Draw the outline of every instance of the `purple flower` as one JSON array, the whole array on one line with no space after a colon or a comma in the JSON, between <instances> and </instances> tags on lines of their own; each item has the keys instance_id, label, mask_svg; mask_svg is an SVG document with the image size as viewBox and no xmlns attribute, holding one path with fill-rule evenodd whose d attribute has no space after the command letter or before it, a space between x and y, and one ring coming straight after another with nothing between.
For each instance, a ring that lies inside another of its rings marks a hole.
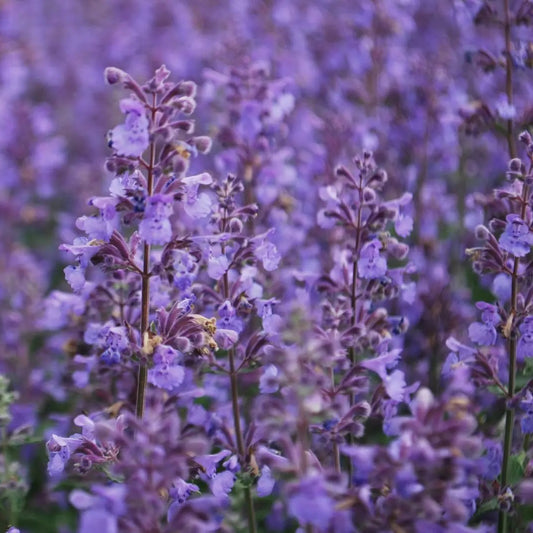
<instances>
[{"instance_id":1,"label":"purple flower","mask_svg":"<svg viewBox=\"0 0 533 533\"><path fill-rule=\"evenodd\" d=\"M103 362L110 365L116 364L120 362L122 352L125 351L129 344L127 336L126 328L121 326L110 327L105 337L104 344L105 348L100 357Z\"/></svg>"},{"instance_id":2,"label":"purple flower","mask_svg":"<svg viewBox=\"0 0 533 533\"><path fill-rule=\"evenodd\" d=\"M401 351L399 348L385 353L373 359L368 359L361 362L361 366L373 371L381 378L386 391L390 398L397 401L402 401L404 394L404 390L406 385L404 373L398 369L389 374L386 369L394 368L397 365Z\"/></svg>"},{"instance_id":3,"label":"purple flower","mask_svg":"<svg viewBox=\"0 0 533 533\"><path fill-rule=\"evenodd\" d=\"M453 337L449 337L446 341L446 345L450 350L442 369L442 374L445 376L449 374L458 367L463 366L467 363L473 361L476 351L470 347L463 344L458 341Z\"/></svg>"},{"instance_id":4,"label":"purple flower","mask_svg":"<svg viewBox=\"0 0 533 533\"><path fill-rule=\"evenodd\" d=\"M80 521L78 529L78 533L93 533L97 531L104 533L118 533L118 520L116 516L103 508L92 508L81 512Z\"/></svg>"},{"instance_id":5,"label":"purple flower","mask_svg":"<svg viewBox=\"0 0 533 533\"><path fill-rule=\"evenodd\" d=\"M76 434L66 438L53 434L51 438L47 441L46 446L49 458L48 465L48 474L52 476L62 473L71 455L84 441L83 435Z\"/></svg>"},{"instance_id":6,"label":"purple flower","mask_svg":"<svg viewBox=\"0 0 533 533\"><path fill-rule=\"evenodd\" d=\"M328 526L334 514L334 508L335 502L327 493L323 483L323 478L316 476L310 476L302 479L292 490L288 497L288 508L289 514L295 517L301 525L312 525L320 529L326 529Z\"/></svg>"},{"instance_id":7,"label":"purple flower","mask_svg":"<svg viewBox=\"0 0 533 533\"><path fill-rule=\"evenodd\" d=\"M219 462L223 459L232 453L228 450L223 450L215 454L195 456L195 461L203 467L203 471L200 476L208 480L213 479L216 475L216 470Z\"/></svg>"},{"instance_id":8,"label":"purple flower","mask_svg":"<svg viewBox=\"0 0 533 533\"><path fill-rule=\"evenodd\" d=\"M207 193L202 193L198 194L198 189L200 185L208 185L212 183L212 177L207 173L205 172L200 174L183 178L182 180L185 186L184 207L186 213L193 218L203 218L208 216L211 214L213 202Z\"/></svg>"},{"instance_id":9,"label":"purple flower","mask_svg":"<svg viewBox=\"0 0 533 533\"><path fill-rule=\"evenodd\" d=\"M185 375L184 367L177 363L182 357L180 353L170 346L164 345L158 345L154 352L153 360L154 366L148 370L148 382L156 386L170 391L179 386L183 382Z\"/></svg>"},{"instance_id":10,"label":"purple flower","mask_svg":"<svg viewBox=\"0 0 533 533\"><path fill-rule=\"evenodd\" d=\"M274 231L270 230L258 236L253 239L254 245L254 254L258 260L262 261L264 269L268 271L273 271L277 269L281 259L281 255L274 244L266 240L269 235Z\"/></svg>"},{"instance_id":11,"label":"purple flower","mask_svg":"<svg viewBox=\"0 0 533 533\"><path fill-rule=\"evenodd\" d=\"M525 413L521 418L520 423L522 432L525 434L533 433L533 395L530 390L527 390L523 398L520 402L519 406L521 410Z\"/></svg>"},{"instance_id":12,"label":"purple flower","mask_svg":"<svg viewBox=\"0 0 533 533\"><path fill-rule=\"evenodd\" d=\"M476 307L482 311L482 317L483 323L475 322L470 325L468 329L468 333L470 340L480 345L494 345L497 338L497 332L495 327L501 320L497 307L485 302L477 302Z\"/></svg>"},{"instance_id":13,"label":"purple flower","mask_svg":"<svg viewBox=\"0 0 533 533\"><path fill-rule=\"evenodd\" d=\"M271 494L275 484L275 479L272 477L271 470L268 466L264 465L261 469L261 475L259 478L257 485L257 492L258 496L263 497L269 496Z\"/></svg>"},{"instance_id":14,"label":"purple flower","mask_svg":"<svg viewBox=\"0 0 533 533\"><path fill-rule=\"evenodd\" d=\"M379 278L385 275L387 270L387 264L385 258L380 256L379 251L382 247L381 241L374 239L373 240L365 244L361 250L358 265L358 272L361 277L367 279L372 279Z\"/></svg>"},{"instance_id":15,"label":"purple flower","mask_svg":"<svg viewBox=\"0 0 533 533\"><path fill-rule=\"evenodd\" d=\"M198 265L194 257L184 250L173 250L172 255L173 261L172 265L175 273L174 278L174 285L181 291L185 291L190 288L196 277L198 269Z\"/></svg>"},{"instance_id":16,"label":"purple flower","mask_svg":"<svg viewBox=\"0 0 533 533\"><path fill-rule=\"evenodd\" d=\"M507 224L504 231L500 237L499 242L501 248L517 257L522 257L528 254L533 243L533 236L530 232L529 226L516 214L511 214L506 217Z\"/></svg>"},{"instance_id":17,"label":"purple flower","mask_svg":"<svg viewBox=\"0 0 533 533\"><path fill-rule=\"evenodd\" d=\"M83 216L78 218L76 222L76 226L87 234L89 238L99 240L108 241L119 223L119 218L116 210L116 206L118 202L118 198L108 197L96 197L91 199L89 203L100 210L99 216Z\"/></svg>"},{"instance_id":18,"label":"purple flower","mask_svg":"<svg viewBox=\"0 0 533 533\"><path fill-rule=\"evenodd\" d=\"M504 303L510 300L511 296L511 278L508 274L500 273L495 276L492 285L492 292L500 302Z\"/></svg>"},{"instance_id":19,"label":"purple flower","mask_svg":"<svg viewBox=\"0 0 533 533\"><path fill-rule=\"evenodd\" d=\"M519 329L521 336L518 342L517 351L517 360L522 361L526 358L533 357L533 316L527 316L520 325Z\"/></svg>"},{"instance_id":20,"label":"purple flower","mask_svg":"<svg viewBox=\"0 0 533 533\"><path fill-rule=\"evenodd\" d=\"M79 260L80 264L83 268L87 267L91 258L100 250L100 245L96 244L85 237L79 237L74 240L72 245L63 244L58 248L61 250L70 252Z\"/></svg>"},{"instance_id":21,"label":"purple flower","mask_svg":"<svg viewBox=\"0 0 533 533\"><path fill-rule=\"evenodd\" d=\"M84 269L79 265L76 266L70 265L64 268L64 271L66 280L74 292L78 293L82 291L86 283Z\"/></svg>"},{"instance_id":22,"label":"purple flower","mask_svg":"<svg viewBox=\"0 0 533 533\"><path fill-rule=\"evenodd\" d=\"M260 378L259 385L260 392L264 394L275 393L279 388L278 377L279 371L277 367L273 364L269 364L263 368L263 372Z\"/></svg>"},{"instance_id":23,"label":"purple flower","mask_svg":"<svg viewBox=\"0 0 533 533\"><path fill-rule=\"evenodd\" d=\"M233 487L236 477L233 473L228 470L215 474L209 483L210 488L214 496L221 498L225 500L227 499L229 493Z\"/></svg>"},{"instance_id":24,"label":"purple flower","mask_svg":"<svg viewBox=\"0 0 533 533\"><path fill-rule=\"evenodd\" d=\"M216 246L218 247L213 247L210 251L208 263L207 273L212 279L217 280L221 279L228 269L229 265L229 261L227 257L220 251L220 247Z\"/></svg>"},{"instance_id":25,"label":"purple flower","mask_svg":"<svg viewBox=\"0 0 533 533\"><path fill-rule=\"evenodd\" d=\"M121 99L120 106L121 110L126 116L125 123L117 126L109 132L109 145L120 155L130 157L139 157L149 147L149 122L145 112L144 106L140 101L133 98Z\"/></svg>"},{"instance_id":26,"label":"purple flower","mask_svg":"<svg viewBox=\"0 0 533 533\"><path fill-rule=\"evenodd\" d=\"M260 315L262 319L263 329L270 339L274 339L278 337L281 331L282 327L282 320L281 316L273 313L272 308L272 303L278 303L274 300L267 300L263 302L263 303Z\"/></svg>"},{"instance_id":27,"label":"purple flower","mask_svg":"<svg viewBox=\"0 0 533 533\"><path fill-rule=\"evenodd\" d=\"M502 461L502 448L500 443L495 443L491 441L487 441L486 448L486 455L482 458L483 472L483 477L488 480L491 481L496 479L500 473Z\"/></svg>"},{"instance_id":28,"label":"purple flower","mask_svg":"<svg viewBox=\"0 0 533 533\"><path fill-rule=\"evenodd\" d=\"M173 212L173 195L155 194L147 200L144 216L139 226L139 234L148 244L165 244L171 240L172 236L172 229L169 218Z\"/></svg>"},{"instance_id":29,"label":"purple flower","mask_svg":"<svg viewBox=\"0 0 533 533\"><path fill-rule=\"evenodd\" d=\"M190 496L194 492L199 492L199 488L197 485L187 482L182 479L178 479L173 483L173 487L169 491L169 496L180 504L184 503Z\"/></svg>"},{"instance_id":30,"label":"purple flower","mask_svg":"<svg viewBox=\"0 0 533 533\"><path fill-rule=\"evenodd\" d=\"M174 483L172 488L169 491L169 497L173 500L169 507L167 514L167 520L171 522L182 505L190 496L194 492L198 492L200 491L198 486L194 484L188 483L181 479L177 479Z\"/></svg>"}]
</instances>

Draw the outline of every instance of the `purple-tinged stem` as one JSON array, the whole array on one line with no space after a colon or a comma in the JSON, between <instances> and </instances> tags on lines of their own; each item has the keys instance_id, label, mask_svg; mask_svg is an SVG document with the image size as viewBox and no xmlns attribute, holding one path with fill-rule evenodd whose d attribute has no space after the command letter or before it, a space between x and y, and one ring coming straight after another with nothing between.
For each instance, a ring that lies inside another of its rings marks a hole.
<instances>
[{"instance_id":1,"label":"purple-tinged stem","mask_svg":"<svg viewBox=\"0 0 533 533\"><path fill-rule=\"evenodd\" d=\"M363 177L361 173L360 178L358 191L359 193L359 201L357 215L357 223L355 240L354 255L352 268L351 305L351 326L355 326L357 315L357 294L358 264L361 236L362 213L363 203ZM354 346L350 346L349 351L349 358L352 365L356 364L356 355ZM348 463L349 486L351 487L353 475L353 465L351 459ZM353 405L355 400L354 394L350 393L349 401L350 403L350 409ZM352 434L348 434L348 440L349 444L353 444L354 440Z\"/></svg>"},{"instance_id":2,"label":"purple-tinged stem","mask_svg":"<svg viewBox=\"0 0 533 533\"><path fill-rule=\"evenodd\" d=\"M514 409L510 406L506 407L505 420L504 445L503 451L501 479L501 487L504 491L508 481L509 469L509 462L512 450L512 441L514 422ZM517 341L515 333L512 328L510 335L509 342L509 368L508 391L508 399L512 398L515 392L516 372L516 357ZM519 258L515 257L513 267L511 290L511 305L510 314L513 321L517 311L518 283L518 278ZM500 509L498 520L498 533L506 533L508 531L508 513ZM521 199L521 204L520 217L524 220L526 212L528 193L528 186L523 184ZM533 162L529 170L529 174L531 174L533 167Z\"/></svg>"},{"instance_id":3,"label":"purple-tinged stem","mask_svg":"<svg viewBox=\"0 0 533 533\"><path fill-rule=\"evenodd\" d=\"M141 343L144 349L145 337L148 333L149 327L150 295L150 244L144 241L143 254L142 287L141 288L141 323L140 327ZM139 363L137 384L136 405L136 416L142 419L144 411L145 397L145 393L147 382L147 365L141 360ZM150 144L150 152L149 163L147 171L147 193L148 197L152 196L153 190L153 171L155 164L155 144L153 140ZM154 93L152 102L151 115L151 124L154 124L156 112L156 97Z\"/></svg>"},{"instance_id":4,"label":"purple-tinged stem","mask_svg":"<svg viewBox=\"0 0 533 533\"><path fill-rule=\"evenodd\" d=\"M235 439L236 439L239 462L243 470L248 467L247 458L242 431L240 419L239 393L238 386L238 370L235 365L235 351L233 347L228 350L230 384L231 388L232 407L234 423ZM257 533L255 510L253 502L252 489L247 484L244 488L244 492L246 503L248 522L248 531L251 533ZM223 292L225 300L229 299L229 282L227 270L223 276ZM222 224L222 231L226 230L227 217L225 215ZM222 252L224 253L224 245L222 245Z\"/></svg>"},{"instance_id":5,"label":"purple-tinged stem","mask_svg":"<svg viewBox=\"0 0 533 533\"><path fill-rule=\"evenodd\" d=\"M511 107L513 104L513 85L511 49L511 15L509 7L509 0L504 0L504 18L505 45L506 57L506 90L507 102ZM515 137L513 133L513 119L507 119L507 139L510 158L515 158L517 154Z\"/></svg>"},{"instance_id":6,"label":"purple-tinged stem","mask_svg":"<svg viewBox=\"0 0 533 533\"><path fill-rule=\"evenodd\" d=\"M513 105L513 87L511 49L511 17L509 5L509 0L504 0L504 25L506 60L506 93L508 105ZM509 470L509 463L512 451L512 440L514 424L514 410L507 405L505 417L504 445L503 450L501 480L501 489L504 490L508 482ZM508 390L509 399L514 396L516 376L516 350L517 346L516 335L512 327L509 340L509 367ZM516 313L518 290L518 276L519 258L514 258L511 289L511 304L510 315L513 322ZM507 119L507 140L510 159L517 157L516 146L513 131L513 119ZM508 513L501 508L498 515L498 533L505 533L509 532ZM521 197L521 219L525 218L528 194L528 187L524 182Z\"/></svg>"}]
</instances>

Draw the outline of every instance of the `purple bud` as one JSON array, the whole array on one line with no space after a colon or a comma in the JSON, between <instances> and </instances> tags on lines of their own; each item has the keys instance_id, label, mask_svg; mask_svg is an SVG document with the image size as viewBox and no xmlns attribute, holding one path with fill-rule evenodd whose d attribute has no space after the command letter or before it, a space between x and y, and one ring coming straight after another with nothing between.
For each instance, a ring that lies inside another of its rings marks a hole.
<instances>
[{"instance_id":1,"label":"purple bud","mask_svg":"<svg viewBox=\"0 0 533 533\"><path fill-rule=\"evenodd\" d=\"M376 201L376 193L373 189L366 187L363 192L363 201L368 204L373 203Z\"/></svg>"},{"instance_id":2,"label":"purple bud","mask_svg":"<svg viewBox=\"0 0 533 533\"><path fill-rule=\"evenodd\" d=\"M211 148L212 144L211 138L207 136L199 136L195 137L189 141L191 144L197 148L198 152L205 154L209 152Z\"/></svg>"},{"instance_id":3,"label":"purple bud","mask_svg":"<svg viewBox=\"0 0 533 533\"><path fill-rule=\"evenodd\" d=\"M371 187L375 189L380 189L388 180L388 176L385 170L381 169L377 169L367 183L367 186Z\"/></svg>"},{"instance_id":4,"label":"purple bud","mask_svg":"<svg viewBox=\"0 0 533 533\"><path fill-rule=\"evenodd\" d=\"M490 235L490 233L487 227L481 224L476 227L475 232L476 239L481 240L488 240Z\"/></svg>"},{"instance_id":5,"label":"purple bud","mask_svg":"<svg viewBox=\"0 0 533 533\"><path fill-rule=\"evenodd\" d=\"M104 77L106 82L111 85L118 83L123 83L130 78L128 74L122 70L118 68L114 67L107 67L104 72Z\"/></svg>"},{"instance_id":6,"label":"purple bud","mask_svg":"<svg viewBox=\"0 0 533 533\"><path fill-rule=\"evenodd\" d=\"M399 260L404 260L407 255L409 251L409 247L407 244L398 242L396 239L389 239L387 246L387 251L394 257Z\"/></svg>"},{"instance_id":7,"label":"purple bud","mask_svg":"<svg viewBox=\"0 0 533 533\"><path fill-rule=\"evenodd\" d=\"M188 96L192 98L196 97L197 88L197 84L192 81L181 81L177 86L178 95L179 94L184 96Z\"/></svg>"},{"instance_id":8,"label":"purple bud","mask_svg":"<svg viewBox=\"0 0 533 533\"><path fill-rule=\"evenodd\" d=\"M524 130L519 136L519 140L527 146L530 146L532 143L533 145L533 140L530 134L527 130Z\"/></svg>"},{"instance_id":9,"label":"purple bud","mask_svg":"<svg viewBox=\"0 0 533 533\"><path fill-rule=\"evenodd\" d=\"M241 233L243 230L244 226L241 220L237 218L231 218L229 222L230 232L233 233Z\"/></svg>"}]
</instances>

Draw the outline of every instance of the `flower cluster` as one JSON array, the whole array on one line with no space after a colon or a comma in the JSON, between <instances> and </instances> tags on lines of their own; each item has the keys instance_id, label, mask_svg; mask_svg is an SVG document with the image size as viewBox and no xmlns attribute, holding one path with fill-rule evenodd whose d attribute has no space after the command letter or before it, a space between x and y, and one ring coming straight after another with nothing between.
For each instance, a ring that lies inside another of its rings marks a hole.
<instances>
[{"instance_id":1,"label":"flower cluster","mask_svg":"<svg viewBox=\"0 0 533 533\"><path fill-rule=\"evenodd\" d=\"M533 9L531 0L422 1L282 0L212 2L108 2L2 1L0 72L0 163L0 247L0 530L15 533L230 531L328 532L529 531L533 510L533 413L532 136ZM362 151L351 165L339 166L355 149ZM169 69L185 78L173 81Z\"/></svg>"}]
</instances>

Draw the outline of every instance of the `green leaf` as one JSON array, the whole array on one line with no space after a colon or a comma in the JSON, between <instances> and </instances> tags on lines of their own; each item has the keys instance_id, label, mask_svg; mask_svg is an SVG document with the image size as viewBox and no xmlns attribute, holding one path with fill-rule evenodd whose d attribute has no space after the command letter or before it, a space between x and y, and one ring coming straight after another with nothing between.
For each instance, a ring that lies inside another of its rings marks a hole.
<instances>
[{"instance_id":1,"label":"green leaf","mask_svg":"<svg viewBox=\"0 0 533 533\"><path fill-rule=\"evenodd\" d=\"M488 512L493 511L498 509L498 501L496 497L495 497L481 504L472 517L470 521L471 524L475 524L479 522L483 519L483 515Z\"/></svg>"},{"instance_id":2,"label":"green leaf","mask_svg":"<svg viewBox=\"0 0 533 533\"><path fill-rule=\"evenodd\" d=\"M518 505L517 508L517 512L519 516L524 523L533 523L533 505Z\"/></svg>"},{"instance_id":3,"label":"green leaf","mask_svg":"<svg viewBox=\"0 0 533 533\"><path fill-rule=\"evenodd\" d=\"M521 452L520 454L514 455L510 457L508 469L508 483L511 485L515 485L523 479L525 470L524 467L524 462L526 458L525 452Z\"/></svg>"}]
</instances>

